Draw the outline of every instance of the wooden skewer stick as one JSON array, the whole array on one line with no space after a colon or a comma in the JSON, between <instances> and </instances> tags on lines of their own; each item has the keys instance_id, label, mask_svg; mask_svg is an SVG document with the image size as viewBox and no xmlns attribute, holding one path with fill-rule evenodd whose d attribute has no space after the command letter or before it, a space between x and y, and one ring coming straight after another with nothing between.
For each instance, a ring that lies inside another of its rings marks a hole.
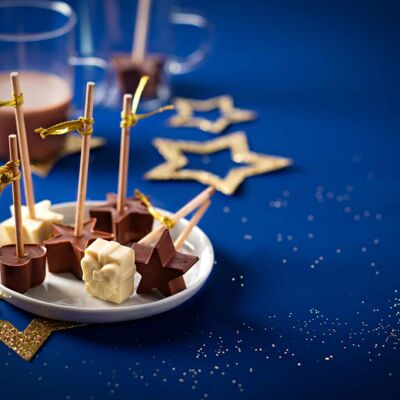
<instances>
[{"instance_id":1,"label":"wooden skewer stick","mask_svg":"<svg viewBox=\"0 0 400 400\"><path fill-rule=\"evenodd\" d=\"M21 201L20 184L20 180L16 178L12 183L13 202L14 208L15 230L16 254L18 258L24 257L24 249L22 225ZM18 161L18 150L17 135L9 135L9 141L10 161ZM13 172L15 176L19 171L16 165Z\"/></svg>"},{"instance_id":2,"label":"wooden skewer stick","mask_svg":"<svg viewBox=\"0 0 400 400\"><path fill-rule=\"evenodd\" d=\"M203 203L192 217L188 224L186 226L182 231L176 240L175 239L174 245L177 251L179 251L182 247L193 229L198 223L201 219L209 207L211 203L212 202L208 199Z\"/></svg>"},{"instance_id":3,"label":"wooden skewer stick","mask_svg":"<svg viewBox=\"0 0 400 400\"><path fill-rule=\"evenodd\" d=\"M133 44L131 56L132 61L140 62L140 63L144 61L147 50L147 43L149 24L151 5L151 0L139 0L138 3L134 33Z\"/></svg>"},{"instance_id":4,"label":"wooden skewer stick","mask_svg":"<svg viewBox=\"0 0 400 400\"><path fill-rule=\"evenodd\" d=\"M23 174L23 181L26 201L30 218L35 220L35 203L31 169L29 152L28 147L25 123L23 110L23 106L17 104L15 107L15 114L17 131L18 135L19 149ZM13 91L13 95L17 97L21 95L20 81L18 72L11 72L10 77Z\"/></svg>"},{"instance_id":5,"label":"wooden skewer stick","mask_svg":"<svg viewBox=\"0 0 400 400\"><path fill-rule=\"evenodd\" d=\"M121 138L120 151L119 172L118 189L117 208L117 212L121 213L124 209L126 199L127 185L127 181L129 160L130 138L130 134L131 128L128 123L127 125L121 127ZM132 105L132 95L128 94L125 94L123 100L123 115L129 115Z\"/></svg>"},{"instance_id":6,"label":"wooden skewer stick","mask_svg":"<svg viewBox=\"0 0 400 400\"><path fill-rule=\"evenodd\" d=\"M196 209L208 199L215 193L215 189L213 187L209 186L198 195L186 204L173 215L172 218L173 222L177 223L180 219L185 217L189 214ZM162 232L165 227L164 225L160 225L149 233L149 234L142 238L138 243L143 244L150 244Z\"/></svg>"},{"instance_id":7,"label":"wooden skewer stick","mask_svg":"<svg viewBox=\"0 0 400 400\"><path fill-rule=\"evenodd\" d=\"M84 210L86 198L88 171L89 158L90 152L91 135L82 135L80 165L77 200L75 219L75 224L74 235L78 237L83 235L84 214ZM90 120L93 118L94 92L95 83L88 81L86 89L86 95L84 115L85 119ZM87 130L87 127L83 128Z\"/></svg>"}]
</instances>

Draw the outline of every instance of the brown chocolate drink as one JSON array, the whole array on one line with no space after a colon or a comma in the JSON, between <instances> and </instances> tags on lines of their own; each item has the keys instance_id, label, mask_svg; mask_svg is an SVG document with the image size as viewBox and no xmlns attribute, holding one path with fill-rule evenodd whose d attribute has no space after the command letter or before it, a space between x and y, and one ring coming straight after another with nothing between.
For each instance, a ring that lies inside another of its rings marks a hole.
<instances>
[{"instance_id":1,"label":"brown chocolate drink","mask_svg":"<svg viewBox=\"0 0 400 400\"><path fill-rule=\"evenodd\" d=\"M34 129L41 127L47 127L63 121L67 119L71 102L72 96L69 84L63 79L55 75L37 72L23 71L20 74L24 102L23 106L30 157L32 161L45 161L53 157L63 146L65 142L65 136L54 136L47 138L45 142L38 134L34 133ZM2 107L0 110L0 157L5 159L8 158L8 135L16 132L16 125L13 107ZM11 99L11 91L10 78L8 73L0 73L0 100L6 100Z\"/></svg>"},{"instance_id":2,"label":"brown chocolate drink","mask_svg":"<svg viewBox=\"0 0 400 400\"><path fill-rule=\"evenodd\" d=\"M116 71L120 90L123 93L134 93L136 90L142 76L149 75L149 79L148 83L144 89L142 97L148 99L157 97L157 89L162 81L165 59L163 56L155 54L146 56L143 62L138 62L132 59L131 55L126 53L115 53L111 60Z\"/></svg>"},{"instance_id":3,"label":"brown chocolate drink","mask_svg":"<svg viewBox=\"0 0 400 400\"><path fill-rule=\"evenodd\" d=\"M95 229L106 232L113 233L115 240L122 244L126 244L138 241L148 234L152 229L153 223L153 218L148 211L145 205L138 199L134 197L126 198L125 205L123 212L117 213L117 195L112 193L107 193L107 203L100 206L92 207L89 211L91 217L96 219Z\"/></svg>"},{"instance_id":4,"label":"brown chocolate drink","mask_svg":"<svg viewBox=\"0 0 400 400\"><path fill-rule=\"evenodd\" d=\"M0 263L1 281L4 286L20 293L24 293L31 288L42 284L46 275L46 251L41 245L28 244L24 246L25 256L19 258L16 254L16 245L6 245L0 248Z\"/></svg>"},{"instance_id":5,"label":"brown chocolate drink","mask_svg":"<svg viewBox=\"0 0 400 400\"><path fill-rule=\"evenodd\" d=\"M113 240L113 235L109 233L93 230L97 220L93 218L84 223L82 236L77 237L74 233L74 227L72 226L57 224L53 224L53 232L54 236L44 242L47 252L48 267L50 272L55 273L73 273L77 279L82 279L81 259L83 258L85 249L94 241L98 238L109 240Z\"/></svg>"},{"instance_id":6,"label":"brown chocolate drink","mask_svg":"<svg viewBox=\"0 0 400 400\"><path fill-rule=\"evenodd\" d=\"M172 241L169 231L166 228L162 233L160 238L157 242L154 247L137 243L132 246L135 252L135 260L137 271L141 276L141 280L137 289L138 294L148 293L152 290L157 290L165 296L170 296L184 290L186 287L183 276L199 259L198 257L183 253L177 252Z\"/></svg>"}]
</instances>

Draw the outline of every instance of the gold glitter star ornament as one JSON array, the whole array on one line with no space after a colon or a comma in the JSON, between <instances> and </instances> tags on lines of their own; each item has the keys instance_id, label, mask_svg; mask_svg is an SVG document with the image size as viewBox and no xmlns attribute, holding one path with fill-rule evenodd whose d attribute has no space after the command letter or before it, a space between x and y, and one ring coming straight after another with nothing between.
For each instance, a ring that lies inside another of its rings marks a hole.
<instances>
[{"instance_id":1,"label":"gold glitter star ornament","mask_svg":"<svg viewBox=\"0 0 400 400\"><path fill-rule=\"evenodd\" d=\"M212 140L203 142L187 141L179 141L157 138L153 142L154 145L166 161L152 169L145 174L145 178L153 180L195 180L204 184L213 186L217 190L228 195L232 195L243 181L249 177L275 171L290 166L293 162L287 158L252 152L249 148L246 134L243 132L237 132ZM205 170L183 169L188 164L188 160L184 153L203 154L211 154L224 150L230 149L232 160L236 163L245 165L232 168L224 178Z\"/></svg>"},{"instance_id":2,"label":"gold glitter star ornament","mask_svg":"<svg viewBox=\"0 0 400 400\"><path fill-rule=\"evenodd\" d=\"M30 361L52 333L58 331L69 329L84 325L82 324L65 322L42 319L35 319L30 322L28 326L24 331L20 331L16 328L8 321L0 320L0 340L12 350L25 360Z\"/></svg>"},{"instance_id":3,"label":"gold glitter star ornament","mask_svg":"<svg viewBox=\"0 0 400 400\"><path fill-rule=\"evenodd\" d=\"M173 104L178 113L169 119L169 125L172 127L190 127L197 128L203 131L215 134L220 133L232 124L251 121L257 118L257 114L253 111L236 108L234 106L233 98L227 95L223 95L205 100L200 100L181 98L174 99ZM219 110L220 114L219 118L213 121L203 117L196 117L193 112L208 112L217 109Z\"/></svg>"}]
</instances>

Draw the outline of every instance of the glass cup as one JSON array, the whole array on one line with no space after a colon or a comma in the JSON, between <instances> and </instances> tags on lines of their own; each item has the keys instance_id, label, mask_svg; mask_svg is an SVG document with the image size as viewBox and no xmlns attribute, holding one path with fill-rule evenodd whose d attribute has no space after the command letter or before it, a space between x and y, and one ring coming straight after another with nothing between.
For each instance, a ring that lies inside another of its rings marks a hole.
<instances>
[{"instance_id":1,"label":"glass cup","mask_svg":"<svg viewBox=\"0 0 400 400\"><path fill-rule=\"evenodd\" d=\"M171 94L171 76L188 73L201 64L209 52L212 40L212 28L207 19L197 12L187 12L174 8L174 0L152 0L151 3L147 41L148 62L152 58L161 64L161 71L160 76L155 78L155 82L149 81L148 86L155 85L155 91L149 95L145 92L141 103L144 108L153 108L168 100ZM122 97L121 87L118 83L118 71L112 63L116 55L123 54L129 56L132 52L138 0L133 1L115 0L111 1L85 0L70 0L69 3L75 7L79 18L79 30L78 46L83 56L98 56L108 60L112 71L112 83L107 94L107 101L110 106L120 106ZM186 30L185 37L190 39L190 48L183 49L185 54L178 56L176 52L178 46L184 42L179 40L182 35L183 26ZM127 76L131 80L132 92L138 77L134 76ZM193 50L193 41L199 42L199 46Z\"/></svg>"},{"instance_id":2,"label":"glass cup","mask_svg":"<svg viewBox=\"0 0 400 400\"><path fill-rule=\"evenodd\" d=\"M68 4L61 2L12 0L0 2L0 100L11 99L10 71L18 71L21 79L21 88L24 98L24 113L31 159L35 161L45 161L53 157L64 146L65 136L52 136L44 141L33 130L39 127L47 127L67 119L71 116L72 106L79 107L83 104L75 102L74 95L78 83L75 80L77 66L95 67L105 70L107 63L99 58L78 58L75 49L75 29L77 21L76 14ZM8 160L8 135L16 131L13 107L1 107L0 112L0 157ZM77 97L79 102L83 98L84 82L81 82Z\"/></svg>"}]
</instances>

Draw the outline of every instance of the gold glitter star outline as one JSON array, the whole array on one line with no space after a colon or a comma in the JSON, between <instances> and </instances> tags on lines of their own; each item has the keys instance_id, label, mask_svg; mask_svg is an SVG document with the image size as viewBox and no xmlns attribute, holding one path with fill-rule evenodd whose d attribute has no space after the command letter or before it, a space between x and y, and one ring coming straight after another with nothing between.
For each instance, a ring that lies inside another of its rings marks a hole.
<instances>
[{"instance_id":1,"label":"gold glitter star outline","mask_svg":"<svg viewBox=\"0 0 400 400\"><path fill-rule=\"evenodd\" d=\"M234 107L234 101L232 97L228 95L224 95L204 100L200 100L184 98L177 98L172 101L177 112L177 114L171 117L168 122L171 127L191 127L200 129L200 130L214 134L219 134L232 124L251 121L256 119L258 115L254 111L237 108ZM217 120L213 121L203 117L198 117L194 116L194 111L203 112L208 112L217 109L219 110L220 116Z\"/></svg>"},{"instance_id":2,"label":"gold glitter star outline","mask_svg":"<svg viewBox=\"0 0 400 400\"><path fill-rule=\"evenodd\" d=\"M43 319L33 319L24 331L20 331L8 321L0 320L0 341L2 342L22 358L26 361L30 361L43 345L53 332L63 330L70 329L75 327L84 326L84 324L66 322Z\"/></svg>"},{"instance_id":3,"label":"gold glitter star outline","mask_svg":"<svg viewBox=\"0 0 400 400\"><path fill-rule=\"evenodd\" d=\"M173 140L160 138L156 138L153 142L153 144L166 161L150 170L145 175L145 179L156 180L195 180L206 185L211 185L217 190L227 195L232 195L243 181L249 177L278 170L292 165L291 159L253 152L249 149L247 137L244 132L239 131L216 139L202 142ZM188 164L188 160L184 153L186 152L194 154L211 154L230 148L232 161L241 164L249 164L246 166L236 167L232 168L224 178L205 170L182 169Z\"/></svg>"}]
</instances>

